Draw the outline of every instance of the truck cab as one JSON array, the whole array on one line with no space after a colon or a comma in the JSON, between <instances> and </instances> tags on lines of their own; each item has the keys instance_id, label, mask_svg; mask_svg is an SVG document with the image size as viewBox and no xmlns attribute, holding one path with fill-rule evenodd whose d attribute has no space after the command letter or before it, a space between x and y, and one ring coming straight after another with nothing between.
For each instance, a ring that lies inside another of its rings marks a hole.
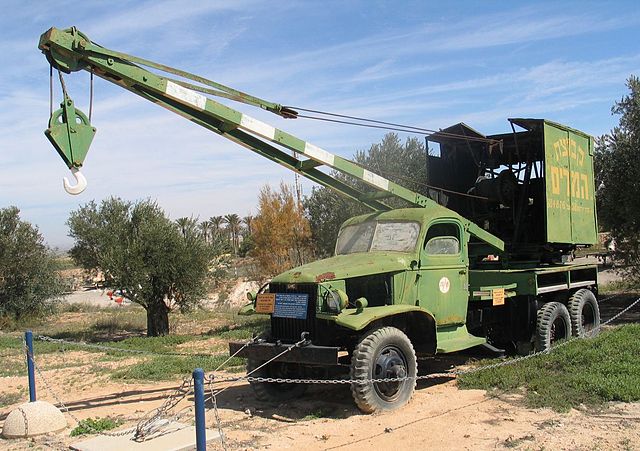
<instances>
[{"instance_id":1,"label":"truck cab","mask_svg":"<svg viewBox=\"0 0 640 451\"><path fill-rule=\"evenodd\" d=\"M347 336L388 320L398 321L399 314L414 322L419 317L423 318L422 322L430 324L431 332L421 330L414 339L424 344L423 350L434 353L437 345L437 330L464 330L469 299L469 269L468 244L472 236L467 221L449 210L436 206L432 208L407 208L369 214L351 218L343 224L338 235L335 256L294 268L277 276L242 312L246 314L263 313L271 315L271 340L286 343L298 342L301 332L308 332L311 343L319 345L338 345ZM470 339L477 345L482 339Z\"/></svg>"}]
</instances>

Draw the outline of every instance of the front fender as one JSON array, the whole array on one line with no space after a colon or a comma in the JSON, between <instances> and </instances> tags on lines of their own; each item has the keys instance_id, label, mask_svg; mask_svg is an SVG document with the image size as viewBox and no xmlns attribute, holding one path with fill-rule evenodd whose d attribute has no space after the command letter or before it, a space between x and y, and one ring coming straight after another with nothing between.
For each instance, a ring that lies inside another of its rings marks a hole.
<instances>
[{"instance_id":1,"label":"front fender","mask_svg":"<svg viewBox=\"0 0 640 451\"><path fill-rule=\"evenodd\" d=\"M371 323L380 319L410 312L415 312L426 316L435 323L435 318L433 314L427 310L418 306L399 304L401 305L392 305L373 307L367 307L359 312L355 309L350 309L344 310L334 318L337 325L356 331L359 331L365 328Z\"/></svg>"}]
</instances>

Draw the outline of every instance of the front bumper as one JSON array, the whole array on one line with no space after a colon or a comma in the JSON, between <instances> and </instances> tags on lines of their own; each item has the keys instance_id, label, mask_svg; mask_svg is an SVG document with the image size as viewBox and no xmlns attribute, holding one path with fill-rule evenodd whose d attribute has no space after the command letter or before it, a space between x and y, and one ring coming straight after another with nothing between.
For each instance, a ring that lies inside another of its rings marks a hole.
<instances>
[{"instance_id":1,"label":"front bumper","mask_svg":"<svg viewBox=\"0 0 640 451\"><path fill-rule=\"evenodd\" d=\"M288 351L274 361L282 362L286 362L321 365L338 365L338 347L318 346L312 344L301 346L264 342L256 342L248 345L237 354L237 356L260 361L266 361L271 359L288 349ZM243 347L245 343L230 342L229 347L230 355L233 355Z\"/></svg>"}]
</instances>

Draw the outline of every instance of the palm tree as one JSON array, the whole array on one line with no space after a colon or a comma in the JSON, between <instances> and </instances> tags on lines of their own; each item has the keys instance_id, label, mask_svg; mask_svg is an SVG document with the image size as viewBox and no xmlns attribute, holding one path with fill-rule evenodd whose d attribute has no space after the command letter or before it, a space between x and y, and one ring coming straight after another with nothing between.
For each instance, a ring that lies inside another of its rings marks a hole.
<instances>
[{"instance_id":1,"label":"palm tree","mask_svg":"<svg viewBox=\"0 0 640 451\"><path fill-rule=\"evenodd\" d=\"M202 221L198 226L200 230L202 237L205 241L205 242L209 242L210 236L211 225L209 221Z\"/></svg>"},{"instance_id":2,"label":"palm tree","mask_svg":"<svg viewBox=\"0 0 640 451\"><path fill-rule=\"evenodd\" d=\"M190 218L186 217L181 217L175 220L175 221L179 228L184 238L185 237L186 237L188 227L190 220Z\"/></svg>"},{"instance_id":3,"label":"palm tree","mask_svg":"<svg viewBox=\"0 0 640 451\"><path fill-rule=\"evenodd\" d=\"M227 225L227 230L231 239L234 255L238 255L237 254L239 243L238 237L239 237L241 226L241 222L240 217L236 214L228 214L224 216L224 221Z\"/></svg>"},{"instance_id":4,"label":"palm tree","mask_svg":"<svg viewBox=\"0 0 640 451\"><path fill-rule=\"evenodd\" d=\"M225 221L223 216L213 216L209 218L209 222L213 230L217 232L220 230L222 225Z\"/></svg>"},{"instance_id":5,"label":"palm tree","mask_svg":"<svg viewBox=\"0 0 640 451\"><path fill-rule=\"evenodd\" d=\"M246 234L251 236L252 232L252 226L253 216L251 215L246 215L242 220L242 222L245 226Z\"/></svg>"},{"instance_id":6,"label":"palm tree","mask_svg":"<svg viewBox=\"0 0 640 451\"><path fill-rule=\"evenodd\" d=\"M175 222L178 226L184 238L193 234L197 225L197 220L192 217L181 217L177 219L176 218Z\"/></svg>"}]
</instances>

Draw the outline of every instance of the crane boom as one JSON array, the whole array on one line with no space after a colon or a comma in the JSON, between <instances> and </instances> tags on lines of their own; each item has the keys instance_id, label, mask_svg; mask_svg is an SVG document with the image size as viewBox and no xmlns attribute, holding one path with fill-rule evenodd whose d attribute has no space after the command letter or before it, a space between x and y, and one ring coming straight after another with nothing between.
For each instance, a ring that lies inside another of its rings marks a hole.
<instances>
[{"instance_id":1,"label":"crane boom","mask_svg":"<svg viewBox=\"0 0 640 451\"><path fill-rule=\"evenodd\" d=\"M431 199L401 186L348 160L243 113L222 104L206 96L202 92L257 106L285 117L295 117L296 113L277 104L260 99L198 76L149 61L107 49L94 43L84 34L74 27L64 30L51 28L40 37L39 47L53 67L67 73L82 70L89 71L102 78L176 113L281 165L298 173L319 184L337 191L348 197L360 202L373 210L390 210L383 200L392 197L400 198L415 206L425 206L436 203ZM67 145L69 138L62 143L55 144L69 168L78 168L82 165L86 152L73 151L73 144ZM320 170L320 166L329 167L363 182L372 188L373 192L363 192ZM146 66L183 77L209 86L205 87L158 75L141 66ZM300 158L290 155L286 150L295 152Z\"/></svg>"}]
</instances>

